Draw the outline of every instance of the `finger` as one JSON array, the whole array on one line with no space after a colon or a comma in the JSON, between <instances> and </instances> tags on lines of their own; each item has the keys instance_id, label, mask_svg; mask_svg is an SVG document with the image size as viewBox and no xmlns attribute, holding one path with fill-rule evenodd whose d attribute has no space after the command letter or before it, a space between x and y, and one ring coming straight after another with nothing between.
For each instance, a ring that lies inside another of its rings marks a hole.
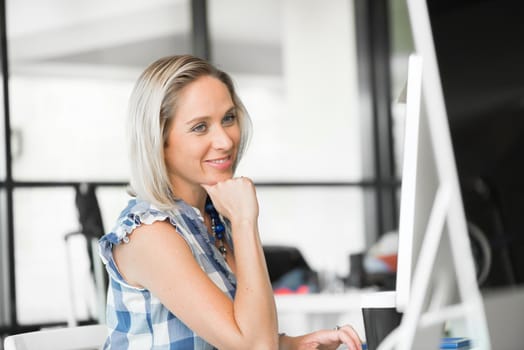
<instances>
[{"instance_id":1,"label":"finger","mask_svg":"<svg viewBox=\"0 0 524 350\"><path fill-rule=\"evenodd\" d=\"M350 346L354 349L358 349L360 350L362 347L362 342L358 334L354 329L353 327L349 325L345 325L338 330L340 338L346 345Z\"/></svg>"},{"instance_id":2,"label":"finger","mask_svg":"<svg viewBox=\"0 0 524 350\"><path fill-rule=\"evenodd\" d=\"M242 182L247 182L245 183L253 184L253 182L251 178L244 176L241 176L234 178L234 180Z\"/></svg>"},{"instance_id":3,"label":"finger","mask_svg":"<svg viewBox=\"0 0 524 350\"><path fill-rule=\"evenodd\" d=\"M349 325L345 325L341 327L343 329L349 331L349 332L352 337L353 338L360 343L362 343L362 339L360 337L358 333L354 328L353 326Z\"/></svg>"},{"instance_id":4,"label":"finger","mask_svg":"<svg viewBox=\"0 0 524 350\"><path fill-rule=\"evenodd\" d=\"M218 184L217 182L209 182L207 183L202 183L201 186L209 188L214 186Z\"/></svg>"},{"instance_id":5,"label":"finger","mask_svg":"<svg viewBox=\"0 0 524 350\"><path fill-rule=\"evenodd\" d=\"M356 342L354 338L352 338L349 334L342 332L338 335L340 342L346 345L348 349L349 350L361 350L361 348L362 344L360 342Z\"/></svg>"},{"instance_id":6,"label":"finger","mask_svg":"<svg viewBox=\"0 0 524 350\"><path fill-rule=\"evenodd\" d=\"M201 184L201 186L210 196L212 191L213 186L206 184Z\"/></svg>"},{"instance_id":7,"label":"finger","mask_svg":"<svg viewBox=\"0 0 524 350\"><path fill-rule=\"evenodd\" d=\"M216 185L202 184L201 185L202 187L207 193L211 198L213 200L215 196L217 191L216 189Z\"/></svg>"}]
</instances>

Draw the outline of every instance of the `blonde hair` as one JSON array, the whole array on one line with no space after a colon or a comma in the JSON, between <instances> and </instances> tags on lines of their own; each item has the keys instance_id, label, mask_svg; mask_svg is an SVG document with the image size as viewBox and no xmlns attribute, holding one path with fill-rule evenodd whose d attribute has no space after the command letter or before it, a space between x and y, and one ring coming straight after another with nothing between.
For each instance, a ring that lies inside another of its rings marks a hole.
<instances>
[{"instance_id":1,"label":"blonde hair","mask_svg":"<svg viewBox=\"0 0 524 350\"><path fill-rule=\"evenodd\" d=\"M243 104L235 91L233 82L229 75L215 67L205 60L189 55L176 55L162 58L150 64L140 76L137 81L130 98L128 114L129 119L128 132L131 171L130 178L130 194L150 202L160 209L167 209L173 206L175 198L175 190L171 187L164 158L164 148L177 105L179 95L182 89L202 76L211 76L224 83L230 94L237 113L241 129L241 137L237 160L237 164L242 156L250 136L251 130L251 120Z\"/></svg>"}]
</instances>

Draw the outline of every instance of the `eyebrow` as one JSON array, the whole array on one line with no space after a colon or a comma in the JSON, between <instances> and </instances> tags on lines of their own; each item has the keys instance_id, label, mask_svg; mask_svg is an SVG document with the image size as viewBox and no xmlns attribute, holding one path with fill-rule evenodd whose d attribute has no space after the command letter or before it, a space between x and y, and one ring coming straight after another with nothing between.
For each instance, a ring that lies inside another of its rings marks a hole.
<instances>
[{"instance_id":1,"label":"eyebrow","mask_svg":"<svg viewBox=\"0 0 524 350\"><path fill-rule=\"evenodd\" d=\"M195 123L196 122L206 120L211 118L211 116L201 116L193 118L185 123L186 125L190 125ZM233 106L227 110L224 114L225 115L236 111L236 107L234 106Z\"/></svg>"}]
</instances>

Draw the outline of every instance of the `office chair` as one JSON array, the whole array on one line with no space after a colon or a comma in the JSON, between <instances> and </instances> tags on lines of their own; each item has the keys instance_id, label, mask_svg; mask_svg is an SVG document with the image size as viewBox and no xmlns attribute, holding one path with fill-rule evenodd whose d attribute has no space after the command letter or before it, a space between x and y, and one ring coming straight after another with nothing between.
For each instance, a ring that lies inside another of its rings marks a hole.
<instances>
[{"instance_id":1,"label":"office chair","mask_svg":"<svg viewBox=\"0 0 524 350\"><path fill-rule=\"evenodd\" d=\"M82 350L101 349L105 341L108 332L105 325L96 324L92 325L62 328L46 329L7 336L4 340L4 350Z\"/></svg>"},{"instance_id":2,"label":"office chair","mask_svg":"<svg viewBox=\"0 0 524 350\"><path fill-rule=\"evenodd\" d=\"M317 272L311 268L298 248L292 246L270 245L264 245L263 249L267 265L270 281L274 290L283 287L294 289L301 285L307 285L312 293L319 290L319 282Z\"/></svg>"},{"instance_id":3,"label":"office chair","mask_svg":"<svg viewBox=\"0 0 524 350\"><path fill-rule=\"evenodd\" d=\"M68 246L73 237L81 236L85 238L91 279L89 283L94 286L96 303L96 310L92 312L96 321L103 323L105 320L105 296L108 283L108 279L98 255L98 239L104 234L104 229L100 209L96 195L94 184L82 183L75 187L75 202L78 212L78 218L81 229L67 233L64 237L67 249L67 265L69 284L69 293L71 314L69 316L68 323L69 327L77 325L77 318L74 312L75 296L73 285L73 273L72 266L74 259Z\"/></svg>"}]
</instances>

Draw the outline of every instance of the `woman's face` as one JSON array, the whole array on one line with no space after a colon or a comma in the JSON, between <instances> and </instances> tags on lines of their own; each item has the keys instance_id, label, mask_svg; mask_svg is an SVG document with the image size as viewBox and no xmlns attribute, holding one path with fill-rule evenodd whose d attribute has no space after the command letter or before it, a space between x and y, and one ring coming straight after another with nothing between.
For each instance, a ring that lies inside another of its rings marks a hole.
<instances>
[{"instance_id":1,"label":"woman's face","mask_svg":"<svg viewBox=\"0 0 524 350\"><path fill-rule=\"evenodd\" d=\"M233 174L233 168L236 161L241 134L239 123L232 99L226 86L216 78L208 76L203 76L186 86L181 92L178 100L178 104L164 150L167 169L175 194L183 198L186 191L202 190L201 184L213 184L231 178Z\"/></svg>"}]
</instances>

